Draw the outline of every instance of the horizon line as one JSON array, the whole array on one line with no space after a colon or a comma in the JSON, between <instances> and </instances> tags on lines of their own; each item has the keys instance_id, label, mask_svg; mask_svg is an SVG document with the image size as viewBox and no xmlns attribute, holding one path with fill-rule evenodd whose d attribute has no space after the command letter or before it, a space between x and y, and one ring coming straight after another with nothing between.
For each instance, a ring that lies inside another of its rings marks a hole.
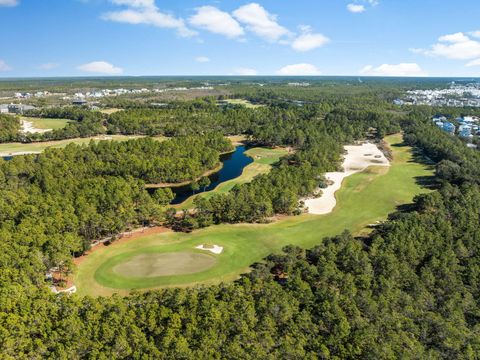
<instances>
[{"instance_id":1,"label":"horizon line","mask_svg":"<svg viewBox=\"0 0 480 360\"><path fill-rule=\"evenodd\" d=\"M197 74L199 75L69 75L47 76L24 76L0 77L0 81L9 80L20 80L43 79L93 79L106 78L111 79L134 78L181 78L203 78L207 77L228 78L244 78L248 79L263 78L355 78L364 79L362 78L373 79L387 78L396 79L473 79L480 79L480 76L389 76L345 75L211 75L203 75Z\"/></svg>"}]
</instances>

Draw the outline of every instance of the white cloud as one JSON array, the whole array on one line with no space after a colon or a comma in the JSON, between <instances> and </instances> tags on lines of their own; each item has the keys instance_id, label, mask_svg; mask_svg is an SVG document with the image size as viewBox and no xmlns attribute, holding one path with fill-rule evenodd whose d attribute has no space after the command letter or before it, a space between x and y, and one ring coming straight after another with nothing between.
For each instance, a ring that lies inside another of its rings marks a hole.
<instances>
[{"instance_id":1,"label":"white cloud","mask_svg":"<svg viewBox=\"0 0 480 360\"><path fill-rule=\"evenodd\" d=\"M364 5L358 4L354 4L352 3L347 5L347 10L353 13L362 13L367 10L366 9Z\"/></svg>"},{"instance_id":2,"label":"white cloud","mask_svg":"<svg viewBox=\"0 0 480 360\"><path fill-rule=\"evenodd\" d=\"M291 76L299 76L316 75L320 75L321 73L319 69L314 65L305 63L301 63L297 64L293 64L285 66L278 70L277 73L278 75Z\"/></svg>"},{"instance_id":3,"label":"white cloud","mask_svg":"<svg viewBox=\"0 0 480 360\"><path fill-rule=\"evenodd\" d=\"M0 71L9 71L13 69L4 61L5 60L0 59Z\"/></svg>"},{"instance_id":4,"label":"white cloud","mask_svg":"<svg viewBox=\"0 0 480 360\"><path fill-rule=\"evenodd\" d=\"M440 36L438 40L442 42L456 43L465 42L469 40L469 39L464 33L460 32L457 33Z\"/></svg>"},{"instance_id":5,"label":"white cloud","mask_svg":"<svg viewBox=\"0 0 480 360\"><path fill-rule=\"evenodd\" d=\"M128 8L124 10L114 11L103 14L102 18L105 20L124 23L135 24L144 24L162 28L169 28L176 29L179 35L185 37L195 36L197 33L187 28L183 19L174 17L173 15L162 12L159 9L155 4L154 0L110 0L113 4L127 6Z\"/></svg>"},{"instance_id":6,"label":"white cloud","mask_svg":"<svg viewBox=\"0 0 480 360\"><path fill-rule=\"evenodd\" d=\"M258 74L257 70L252 68L247 68L241 67L233 70L233 74L235 75L244 76L254 76Z\"/></svg>"},{"instance_id":7,"label":"white cloud","mask_svg":"<svg viewBox=\"0 0 480 360\"><path fill-rule=\"evenodd\" d=\"M258 36L269 41L277 41L282 37L291 33L287 29L278 24L276 16L270 13L257 3L250 3L239 8L233 12L234 17L243 24L246 24L248 30L253 32Z\"/></svg>"},{"instance_id":8,"label":"white cloud","mask_svg":"<svg viewBox=\"0 0 480 360\"><path fill-rule=\"evenodd\" d=\"M470 35L477 38L480 38L480 30L476 30L478 31L474 31L470 32Z\"/></svg>"},{"instance_id":9,"label":"white cloud","mask_svg":"<svg viewBox=\"0 0 480 360\"><path fill-rule=\"evenodd\" d=\"M95 61L89 63L78 66L77 68L82 71L92 73L98 73L112 75L118 75L123 73L123 69L119 67L115 67L115 66L107 62L103 61Z\"/></svg>"},{"instance_id":10,"label":"white cloud","mask_svg":"<svg viewBox=\"0 0 480 360\"><path fill-rule=\"evenodd\" d=\"M399 64L383 64L377 67L371 66L373 65L368 65L361 69L360 72L362 75L373 76L400 76L404 77L411 76L428 76L421 68L418 64L414 63L401 63Z\"/></svg>"},{"instance_id":11,"label":"white cloud","mask_svg":"<svg viewBox=\"0 0 480 360\"><path fill-rule=\"evenodd\" d=\"M0 0L0 6L11 7L17 6L19 4L19 0Z\"/></svg>"},{"instance_id":12,"label":"white cloud","mask_svg":"<svg viewBox=\"0 0 480 360\"><path fill-rule=\"evenodd\" d=\"M56 68L60 66L60 64L51 62L52 63L45 63L38 66L38 69L43 70L51 70Z\"/></svg>"},{"instance_id":13,"label":"white cloud","mask_svg":"<svg viewBox=\"0 0 480 360\"><path fill-rule=\"evenodd\" d=\"M112 3L118 5L123 5L128 6L134 8L155 8L155 4L154 0L111 0Z\"/></svg>"},{"instance_id":14,"label":"white cloud","mask_svg":"<svg viewBox=\"0 0 480 360\"><path fill-rule=\"evenodd\" d=\"M468 67L480 66L480 59L475 59L477 60L473 60L467 63L465 66Z\"/></svg>"},{"instance_id":15,"label":"white cloud","mask_svg":"<svg viewBox=\"0 0 480 360\"><path fill-rule=\"evenodd\" d=\"M307 26L301 26L302 34L295 39L291 45L293 49L300 52L304 52L312 50L316 48L322 47L330 41L327 37L322 34L318 33L313 33L311 27Z\"/></svg>"},{"instance_id":16,"label":"white cloud","mask_svg":"<svg viewBox=\"0 0 480 360\"><path fill-rule=\"evenodd\" d=\"M430 47L430 49L411 49L412 52L417 53L421 53L428 56L435 56L459 60L467 60L480 57L480 41L474 40L464 33L462 31L457 33L440 36L438 42ZM477 32L474 32L476 37Z\"/></svg>"},{"instance_id":17,"label":"white cloud","mask_svg":"<svg viewBox=\"0 0 480 360\"><path fill-rule=\"evenodd\" d=\"M195 61L202 63L210 62L210 59L208 57L204 56L199 56L195 58Z\"/></svg>"},{"instance_id":18,"label":"white cloud","mask_svg":"<svg viewBox=\"0 0 480 360\"><path fill-rule=\"evenodd\" d=\"M236 38L244 35L244 30L236 20L228 13L220 10L213 6L203 6L196 9L197 13L189 18L189 23L193 26L204 29L216 34L220 34L230 38Z\"/></svg>"}]
</instances>

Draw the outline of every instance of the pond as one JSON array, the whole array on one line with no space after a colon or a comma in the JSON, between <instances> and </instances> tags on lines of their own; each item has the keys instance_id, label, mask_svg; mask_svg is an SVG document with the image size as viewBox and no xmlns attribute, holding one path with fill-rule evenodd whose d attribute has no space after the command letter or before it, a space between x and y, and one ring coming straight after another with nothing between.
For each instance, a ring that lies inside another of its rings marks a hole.
<instances>
[{"instance_id":1,"label":"pond","mask_svg":"<svg viewBox=\"0 0 480 360\"><path fill-rule=\"evenodd\" d=\"M253 162L253 159L246 155L245 151L249 149L244 145L236 147L234 152L222 155L221 155L220 159L224 165L221 170L209 176L211 183L209 186L204 189L203 188L193 193L189 185L179 187L171 188L177 197L170 203L173 205L181 203L194 194L196 194L215 189L220 183L233 179L241 175L246 166Z\"/></svg>"}]
</instances>

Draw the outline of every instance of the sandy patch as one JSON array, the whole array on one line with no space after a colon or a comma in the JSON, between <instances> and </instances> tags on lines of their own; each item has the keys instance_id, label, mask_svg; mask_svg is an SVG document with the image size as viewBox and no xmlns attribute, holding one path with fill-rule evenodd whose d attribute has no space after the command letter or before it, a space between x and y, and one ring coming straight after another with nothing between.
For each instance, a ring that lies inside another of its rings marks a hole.
<instances>
[{"instance_id":1,"label":"sandy patch","mask_svg":"<svg viewBox=\"0 0 480 360\"><path fill-rule=\"evenodd\" d=\"M211 246L205 245L202 244L195 247L197 249L203 250L205 251L209 251L215 254L219 254L223 252L223 247L221 246L215 245Z\"/></svg>"},{"instance_id":2,"label":"sandy patch","mask_svg":"<svg viewBox=\"0 0 480 360\"><path fill-rule=\"evenodd\" d=\"M336 205L335 193L340 189L344 178L351 175L362 171L371 166L390 166L388 159L384 155L375 144L369 143L365 143L361 145L352 145L344 147L347 153L344 157L342 172L330 172L325 174L325 178L331 183L326 188L321 189L322 195L318 198L305 200L305 205L308 209L309 213L318 215L331 213Z\"/></svg>"},{"instance_id":3,"label":"sandy patch","mask_svg":"<svg viewBox=\"0 0 480 360\"><path fill-rule=\"evenodd\" d=\"M53 130L51 129L41 129L35 128L32 122L25 120L21 120L22 128L22 132L25 133L43 133L48 132Z\"/></svg>"},{"instance_id":4,"label":"sandy patch","mask_svg":"<svg viewBox=\"0 0 480 360\"><path fill-rule=\"evenodd\" d=\"M42 152L36 151L14 151L12 152L0 152L0 157L21 156L20 155L40 154Z\"/></svg>"}]
</instances>

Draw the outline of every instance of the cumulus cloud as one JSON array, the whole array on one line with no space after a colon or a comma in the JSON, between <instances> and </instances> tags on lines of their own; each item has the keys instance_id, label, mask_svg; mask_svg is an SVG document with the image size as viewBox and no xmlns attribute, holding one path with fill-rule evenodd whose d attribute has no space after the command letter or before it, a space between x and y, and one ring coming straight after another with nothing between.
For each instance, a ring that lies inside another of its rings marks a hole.
<instances>
[{"instance_id":1,"label":"cumulus cloud","mask_svg":"<svg viewBox=\"0 0 480 360\"><path fill-rule=\"evenodd\" d=\"M196 61L200 63L205 63L210 61L210 59L208 57L204 56L199 56L195 58L195 62Z\"/></svg>"},{"instance_id":2,"label":"cumulus cloud","mask_svg":"<svg viewBox=\"0 0 480 360\"><path fill-rule=\"evenodd\" d=\"M43 70L51 70L56 68L60 66L60 64L51 62L49 63L45 63L38 66L38 69Z\"/></svg>"},{"instance_id":3,"label":"cumulus cloud","mask_svg":"<svg viewBox=\"0 0 480 360\"><path fill-rule=\"evenodd\" d=\"M175 28L181 36L191 36L199 34L191 28L201 29L233 39L244 41L247 31L269 42L290 46L298 52L305 52L325 45L329 40L326 36L320 33L314 33L309 26L303 26L300 34L296 35L278 23L277 16L269 12L260 4L253 2L242 6L230 13L211 5L207 5L196 8L194 13L185 21L170 14L161 12L157 6L155 0L109 0L113 5L126 7L127 8L103 14L102 18L105 20L133 24L145 24L165 28Z\"/></svg>"},{"instance_id":4,"label":"cumulus cloud","mask_svg":"<svg viewBox=\"0 0 480 360\"><path fill-rule=\"evenodd\" d=\"M459 32L457 33L444 35L439 37L437 43L432 45L429 49L411 49L412 52L419 53L429 56L435 56L459 60L467 60L480 57L480 41L475 40L463 32ZM472 36L475 37L478 35L475 31Z\"/></svg>"},{"instance_id":5,"label":"cumulus cloud","mask_svg":"<svg viewBox=\"0 0 480 360\"><path fill-rule=\"evenodd\" d=\"M313 33L311 27L307 26L301 26L302 34L293 41L291 45L293 49L300 52L304 52L312 50L316 48L322 47L330 41L327 37L322 34L318 33Z\"/></svg>"},{"instance_id":6,"label":"cumulus cloud","mask_svg":"<svg viewBox=\"0 0 480 360\"><path fill-rule=\"evenodd\" d=\"M155 4L154 0L111 0L112 3L118 5L123 5L128 6L134 8L155 8Z\"/></svg>"},{"instance_id":7,"label":"cumulus cloud","mask_svg":"<svg viewBox=\"0 0 480 360\"><path fill-rule=\"evenodd\" d=\"M193 26L207 30L213 33L223 35L229 38L237 38L244 35L244 30L238 22L228 13L220 10L213 6L203 6L196 9L196 14L189 18L189 23Z\"/></svg>"},{"instance_id":8,"label":"cumulus cloud","mask_svg":"<svg viewBox=\"0 0 480 360\"><path fill-rule=\"evenodd\" d=\"M123 69L119 67L117 67L107 62L103 61L96 61L88 63L76 67L80 70L84 72L93 73L105 74L110 75L118 75L123 73Z\"/></svg>"},{"instance_id":9,"label":"cumulus cloud","mask_svg":"<svg viewBox=\"0 0 480 360\"><path fill-rule=\"evenodd\" d=\"M258 74L257 70L252 68L239 67L241 68L236 68L233 70L233 74L235 75L244 76L254 76Z\"/></svg>"},{"instance_id":10,"label":"cumulus cloud","mask_svg":"<svg viewBox=\"0 0 480 360\"><path fill-rule=\"evenodd\" d=\"M246 25L247 29L263 39L274 42L279 40L283 36L290 34L289 30L278 24L276 15L271 14L258 3L250 3L237 9L233 12L233 16L240 22Z\"/></svg>"},{"instance_id":11,"label":"cumulus cloud","mask_svg":"<svg viewBox=\"0 0 480 360\"><path fill-rule=\"evenodd\" d=\"M142 24L149 25L161 28L167 28L176 29L179 35L185 37L195 36L197 33L187 28L183 19L174 16L163 12L156 6L154 0L110 0L113 4L127 7L127 9L105 13L102 17L105 20L123 23L134 24Z\"/></svg>"},{"instance_id":12,"label":"cumulus cloud","mask_svg":"<svg viewBox=\"0 0 480 360\"><path fill-rule=\"evenodd\" d=\"M4 6L7 7L13 7L18 5L19 4L19 0L0 0L0 7Z\"/></svg>"},{"instance_id":13,"label":"cumulus cloud","mask_svg":"<svg viewBox=\"0 0 480 360\"><path fill-rule=\"evenodd\" d=\"M476 30L478 31L474 31L470 32L470 35L476 38L480 38L480 30Z\"/></svg>"},{"instance_id":14,"label":"cumulus cloud","mask_svg":"<svg viewBox=\"0 0 480 360\"><path fill-rule=\"evenodd\" d=\"M319 69L314 65L306 63L298 63L300 64L295 64L287 65L278 70L277 73L278 75L291 76L301 76L316 75L320 75L321 73Z\"/></svg>"},{"instance_id":15,"label":"cumulus cloud","mask_svg":"<svg viewBox=\"0 0 480 360\"><path fill-rule=\"evenodd\" d=\"M377 67L371 66L373 65L368 65L361 69L360 72L362 75L373 76L400 76L404 77L411 76L418 77L427 75L421 68L418 64L414 63L402 63L398 64L383 64Z\"/></svg>"},{"instance_id":16,"label":"cumulus cloud","mask_svg":"<svg viewBox=\"0 0 480 360\"><path fill-rule=\"evenodd\" d=\"M480 59L475 59L477 60L473 60L469 62L464 66L468 67L471 67L480 66Z\"/></svg>"},{"instance_id":17,"label":"cumulus cloud","mask_svg":"<svg viewBox=\"0 0 480 360\"><path fill-rule=\"evenodd\" d=\"M4 60L0 59L0 71L10 71L12 69Z\"/></svg>"},{"instance_id":18,"label":"cumulus cloud","mask_svg":"<svg viewBox=\"0 0 480 360\"><path fill-rule=\"evenodd\" d=\"M366 9L364 5L358 4L354 4L352 3L347 5L347 10L353 13L362 13L366 11Z\"/></svg>"}]
</instances>

